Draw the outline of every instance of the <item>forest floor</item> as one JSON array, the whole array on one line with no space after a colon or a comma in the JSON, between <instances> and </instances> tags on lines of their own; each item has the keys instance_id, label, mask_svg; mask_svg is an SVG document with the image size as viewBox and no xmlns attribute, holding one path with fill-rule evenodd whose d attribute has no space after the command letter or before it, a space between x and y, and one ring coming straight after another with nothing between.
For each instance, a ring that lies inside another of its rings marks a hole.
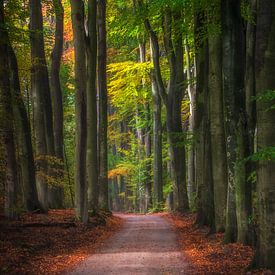
<instances>
[{"instance_id":1,"label":"forest floor","mask_svg":"<svg viewBox=\"0 0 275 275\"><path fill-rule=\"evenodd\" d=\"M0 274L60 274L65 270L74 266L81 262L96 250L100 245L120 228L122 221L119 217L102 215L90 220L90 224L88 228L75 221L73 210L57 210L50 211L48 215L43 214L23 215L18 222L7 222L0 216Z\"/></svg>"},{"instance_id":2,"label":"forest floor","mask_svg":"<svg viewBox=\"0 0 275 275\"><path fill-rule=\"evenodd\" d=\"M175 230L177 231L181 250L188 260L192 265L192 269L189 270L188 274L248 274L266 275L275 274L270 271L271 270L261 269L249 271L249 267L253 259L254 251L252 247L243 245L238 243L228 244L223 244L223 234L209 234L209 228L206 227L202 228L198 228L195 224L195 214L163 214L164 218L174 225Z\"/></svg>"},{"instance_id":3,"label":"forest floor","mask_svg":"<svg viewBox=\"0 0 275 275\"><path fill-rule=\"evenodd\" d=\"M224 245L222 242L223 234L209 234L209 228L198 228L194 225L195 215L191 214L182 215L165 213L161 214L147 215L117 214L113 216L102 215L92 219L89 227L85 227L75 221L73 210L50 211L49 215L38 214L30 215L23 215L18 222L6 222L0 215L0 274L78 274L84 271L88 274L106 274L110 271L114 274L160 274L164 275L181 274L274 274L267 270L256 270L247 273L247 268L251 262L254 252L252 248L238 244L230 244Z\"/></svg>"}]
</instances>

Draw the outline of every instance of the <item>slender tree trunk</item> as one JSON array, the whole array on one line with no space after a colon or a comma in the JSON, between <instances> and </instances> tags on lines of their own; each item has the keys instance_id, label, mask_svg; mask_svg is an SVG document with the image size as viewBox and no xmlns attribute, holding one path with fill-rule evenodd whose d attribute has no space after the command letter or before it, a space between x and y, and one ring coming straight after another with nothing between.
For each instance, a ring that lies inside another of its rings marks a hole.
<instances>
[{"instance_id":1,"label":"slender tree trunk","mask_svg":"<svg viewBox=\"0 0 275 275\"><path fill-rule=\"evenodd\" d=\"M56 168L63 170L64 168L64 146L63 123L63 102L61 86L60 81L60 67L63 50L63 40L64 18L64 13L62 4L61 0L53 0L53 4L55 12L55 18L56 22L55 31L55 44L53 50L51 54L51 67L50 80L51 94L53 106L53 123L54 135L55 155L59 160L63 163ZM50 206L54 208L63 208L63 203L64 191L62 186L56 186L51 189L49 199Z\"/></svg>"},{"instance_id":2,"label":"slender tree trunk","mask_svg":"<svg viewBox=\"0 0 275 275\"><path fill-rule=\"evenodd\" d=\"M205 17L202 13L195 15L195 45L197 46L196 51L196 61L197 79L195 103L195 121L194 130L196 139L195 148L196 185L197 187L197 218L196 223L200 225L205 225L210 226L213 231L214 226L214 212L213 189L213 185L211 161L211 149L209 121L209 101L208 86L209 64L209 56L208 41L201 42L199 38L201 34L200 31L205 21Z\"/></svg>"},{"instance_id":3,"label":"slender tree trunk","mask_svg":"<svg viewBox=\"0 0 275 275\"><path fill-rule=\"evenodd\" d=\"M221 232L225 230L227 190L227 166L226 159L225 136L224 127L223 104L222 59L222 44L221 35L217 34L209 34L209 80L210 122L211 142L212 148L211 152L212 160L212 165L213 187L214 195L215 217L215 228L216 232ZM213 7L214 18L209 17L209 21L217 20L216 24L221 24L221 1L216 1Z\"/></svg>"},{"instance_id":4,"label":"slender tree trunk","mask_svg":"<svg viewBox=\"0 0 275 275\"><path fill-rule=\"evenodd\" d=\"M263 157L259 160L257 168L257 181L259 208L259 234L257 251L256 256L256 265L270 268L275 272L275 236L274 232L275 224L275 167L274 160L268 160ZM255 66L256 84L256 91L258 97L269 90L275 91L275 66L275 2L271 0L262 1L258 0L257 19L256 46L256 62ZM275 99L271 100L257 100L257 149L262 150L271 147L275 148L275 108Z\"/></svg>"},{"instance_id":5,"label":"slender tree trunk","mask_svg":"<svg viewBox=\"0 0 275 275\"><path fill-rule=\"evenodd\" d=\"M38 198L35 176L35 167L33 155L33 150L31 136L31 130L30 125L28 119L27 112L23 100L21 92L18 72L18 68L16 56L13 49L11 45L9 45L9 65L11 76L11 84L12 96L14 99L13 108L15 119L15 130L18 141L19 147L19 156L23 187L23 191L24 205L28 211L32 211L40 209Z\"/></svg>"},{"instance_id":6,"label":"slender tree trunk","mask_svg":"<svg viewBox=\"0 0 275 275\"><path fill-rule=\"evenodd\" d=\"M186 38L185 45L186 60L187 72L188 90L188 94L190 102L190 108L189 129L190 135L193 141L195 115L195 111L194 107L195 103L195 89L191 82L192 82L191 70L190 51L187 39ZM187 164L188 162L188 169L187 176L188 174L187 187L189 203L191 207L194 207L195 196L196 192L195 181L195 155L194 144L192 140L189 147L187 159L188 158Z\"/></svg>"},{"instance_id":7,"label":"slender tree trunk","mask_svg":"<svg viewBox=\"0 0 275 275\"><path fill-rule=\"evenodd\" d=\"M152 144L151 139L151 130L149 125L147 125L145 129L145 136L144 140L145 152L145 159L146 157L145 166L145 171L146 175L145 182L145 212L148 212L149 208L153 207L152 206L152 184L151 171L152 167L151 162ZM149 123L151 119L151 114L150 107L148 103L145 104L146 121Z\"/></svg>"},{"instance_id":8,"label":"slender tree trunk","mask_svg":"<svg viewBox=\"0 0 275 275\"><path fill-rule=\"evenodd\" d=\"M85 53L86 49L85 44L84 15L84 4L82 0L77 1L71 0L72 22L74 38L75 60L75 70L76 92L76 133L75 172L75 202L77 218L86 224L88 221L87 195L86 178L86 143L87 139L86 110L86 58Z\"/></svg>"},{"instance_id":9,"label":"slender tree trunk","mask_svg":"<svg viewBox=\"0 0 275 275\"><path fill-rule=\"evenodd\" d=\"M144 106L145 115L145 119L148 123L147 124L143 129L144 133L140 138L141 142L141 146L144 146L145 156L145 174L144 183L140 183L144 185L145 192L144 196L144 202L143 209L144 207L144 212L147 212L152 206L153 201L152 200L152 188L151 167L152 169L151 160L152 147L151 136L151 128L149 124L149 122L151 118L151 114L150 107L149 103L145 103ZM139 62L142 63L146 62L146 44L144 41L140 41L139 44ZM145 81L146 80L142 79L142 85L144 89L145 87Z\"/></svg>"},{"instance_id":10,"label":"slender tree trunk","mask_svg":"<svg viewBox=\"0 0 275 275\"><path fill-rule=\"evenodd\" d=\"M181 107L184 87L183 84L184 80L183 63L183 51L182 36L180 30L177 28L173 29L175 38L173 45L172 38L172 20L176 21L180 19L180 13L173 14L174 19L170 10L166 10L164 18L164 42L168 58L170 70L170 77L167 92L168 97L166 106L167 114L167 132L170 149L171 163L173 171L173 179L174 187L173 185L174 201L174 209L180 212L186 211L189 207L187 192L186 174L185 141L183 137L181 113Z\"/></svg>"},{"instance_id":11,"label":"slender tree trunk","mask_svg":"<svg viewBox=\"0 0 275 275\"><path fill-rule=\"evenodd\" d=\"M97 18L97 0L90 0L88 3L88 34L87 57L87 66L88 70L87 77L87 172L88 194L88 201L89 209L95 212L98 210L98 195L99 191L98 180L98 156L97 133L97 98L96 79L97 57L97 26L96 22Z\"/></svg>"},{"instance_id":12,"label":"slender tree trunk","mask_svg":"<svg viewBox=\"0 0 275 275\"><path fill-rule=\"evenodd\" d=\"M4 2L1 0L0 3L0 35L1 39L0 44L0 102L1 140L3 140L4 149L6 166L5 176L5 217L12 219L16 218L17 202L18 180L17 175L17 171L16 150L14 140L14 134L13 121L14 121L12 105L12 96L10 86L9 59L8 61L8 35L7 30L5 25L4 12Z\"/></svg>"},{"instance_id":13,"label":"slender tree trunk","mask_svg":"<svg viewBox=\"0 0 275 275\"><path fill-rule=\"evenodd\" d=\"M30 14L30 37L31 47L32 69L31 79L33 100L34 104L34 127L36 138L36 155L38 171L37 176L38 197L43 211L47 212L49 207L48 202L48 186L46 178L47 174L48 176L46 155L54 155L54 152L52 124L50 93L48 73L45 55L44 47L43 24L42 9L40 0L29 0Z\"/></svg>"},{"instance_id":14,"label":"slender tree trunk","mask_svg":"<svg viewBox=\"0 0 275 275\"><path fill-rule=\"evenodd\" d=\"M256 28L256 24L257 18L256 14L257 4L257 0L250 0L251 10L253 18L252 22L247 22L246 35L246 57L245 80L246 112L247 116L248 134L249 143L248 141L248 154L251 155L255 152L255 141L256 119L256 101L251 99L255 96L255 48ZM254 223L249 223L248 243L251 244L256 245L256 234L255 232ZM248 161L246 165L246 175L249 176L256 170L256 165L252 161ZM253 209L256 209L256 207L252 207L252 202L250 199L249 203L250 211L249 215L256 216L258 213L252 213ZM250 185L251 193L256 190L256 185L249 181L248 180L248 185Z\"/></svg>"},{"instance_id":15,"label":"slender tree trunk","mask_svg":"<svg viewBox=\"0 0 275 275\"><path fill-rule=\"evenodd\" d=\"M106 211L109 211L108 202L108 157L107 134L108 123L107 108L107 89L106 68L107 56L106 33L106 0L99 0L98 3L98 81L99 103L99 120L100 124L99 133L99 149L100 169L99 173L100 195L100 208Z\"/></svg>"},{"instance_id":16,"label":"slender tree trunk","mask_svg":"<svg viewBox=\"0 0 275 275\"><path fill-rule=\"evenodd\" d=\"M154 157L153 164L153 173L154 177L153 181L154 181L153 185L154 195L153 194L154 200L154 208L159 209L162 207L163 201L163 180L162 157L162 133L161 112L162 106L160 97L155 77L154 69L151 73L152 90L153 104L153 159Z\"/></svg>"}]
</instances>

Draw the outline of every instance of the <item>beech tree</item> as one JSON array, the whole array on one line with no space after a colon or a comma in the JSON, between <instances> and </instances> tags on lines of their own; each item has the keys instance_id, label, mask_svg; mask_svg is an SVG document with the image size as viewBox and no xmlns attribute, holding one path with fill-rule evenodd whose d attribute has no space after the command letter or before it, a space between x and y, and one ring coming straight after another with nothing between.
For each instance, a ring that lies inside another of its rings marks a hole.
<instances>
[{"instance_id":1,"label":"beech tree","mask_svg":"<svg viewBox=\"0 0 275 275\"><path fill-rule=\"evenodd\" d=\"M32 69L31 79L32 89L32 93L34 104L34 126L35 132L36 154L36 161L39 168L39 173L37 173L37 184L39 201L44 212L47 212L49 207L48 198L48 185L46 175L48 174L47 167L47 156L54 156L53 124L52 121L52 109L50 93L49 79L47 66L45 56L44 44L43 25L42 9L40 0L32 0L29 2L30 16L30 37L31 47Z\"/></svg>"},{"instance_id":2,"label":"beech tree","mask_svg":"<svg viewBox=\"0 0 275 275\"><path fill-rule=\"evenodd\" d=\"M258 1L257 12L256 43L256 49L255 53L256 59L255 67L257 103L257 144L258 152L261 156L257 168L257 181L259 205L259 240L256 260L258 265L268 267L275 271L274 254L275 256L274 235L274 190L274 178L275 174L274 163L264 152L267 150L274 150L275 142L274 144L275 124L274 97L275 81L273 76L275 56L275 42L274 38L275 26L274 16L275 12L275 3L272 1ZM270 90L272 95L271 99L267 96Z\"/></svg>"},{"instance_id":3,"label":"beech tree","mask_svg":"<svg viewBox=\"0 0 275 275\"><path fill-rule=\"evenodd\" d=\"M60 80L60 68L63 50L64 22L64 12L61 0L53 0L53 4L55 15L55 43L51 55L50 82L51 95L53 110L53 124L55 152L55 157L63 163L64 161L64 140L63 127L64 129L63 120L63 98ZM58 208L62 207L64 198L64 191L62 187L58 186L59 187L55 187L55 196L51 200L51 204L54 208ZM61 164L59 168L64 170L63 164Z\"/></svg>"},{"instance_id":4,"label":"beech tree","mask_svg":"<svg viewBox=\"0 0 275 275\"><path fill-rule=\"evenodd\" d=\"M71 0L72 18L72 24L74 36L75 64L75 77L76 85L75 83L76 92L75 106L76 116L76 137L75 166L75 194L76 214L78 218L87 223L88 219L86 178L86 155L87 127L86 120L87 122L86 97L86 78L87 80L86 67L85 44L84 11L84 5L83 1L77 1Z\"/></svg>"},{"instance_id":5,"label":"beech tree","mask_svg":"<svg viewBox=\"0 0 275 275\"><path fill-rule=\"evenodd\" d=\"M17 200L18 180L17 170L16 151L14 139L14 132L13 125L14 117L12 105L12 94L10 86L10 81L9 58L8 60L9 52L9 39L5 23L4 10L4 1L0 1L0 34L1 38L0 45L0 65L1 63L0 72L0 103L1 125L1 140L4 145L4 150L6 162L5 189L5 217L12 219L16 217L16 209L18 206Z\"/></svg>"},{"instance_id":6,"label":"beech tree","mask_svg":"<svg viewBox=\"0 0 275 275\"><path fill-rule=\"evenodd\" d=\"M110 214L109 210L142 213L172 210L187 214L190 209L196 214L195 226L207 226L209 233L224 232L224 243L235 242L255 246L254 266L275 269L273 260L275 255L274 238L275 117L274 74L275 52L275 4L270 0L240 0L190 1L160 0L149 1L103 0L55 0L51 1L29 0L27 4L22 0L0 1L0 132L1 166L0 205L9 219L15 219L22 211L46 212L52 208L75 207L77 220L85 224ZM30 40L25 41L25 30L29 27Z\"/></svg>"}]
</instances>

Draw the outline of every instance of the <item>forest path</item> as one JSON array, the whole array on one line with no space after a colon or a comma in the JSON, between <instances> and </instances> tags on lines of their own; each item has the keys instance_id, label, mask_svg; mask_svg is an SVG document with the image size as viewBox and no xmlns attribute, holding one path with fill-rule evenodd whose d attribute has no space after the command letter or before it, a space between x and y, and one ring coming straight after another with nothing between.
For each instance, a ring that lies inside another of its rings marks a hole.
<instances>
[{"instance_id":1,"label":"forest path","mask_svg":"<svg viewBox=\"0 0 275 275\"><path fill-rule=\"evenodd\" d=\"M178 243L177 236L171 225L162 217L157 215L139 215L119 214L118 216L125 220L124 224L121 230L108 240L97 252L87 259L68 274L121 274L127 275L144 274L158 274L165 275L184 274L188 264L180 250Z\"/></svg>"}]
</instances>

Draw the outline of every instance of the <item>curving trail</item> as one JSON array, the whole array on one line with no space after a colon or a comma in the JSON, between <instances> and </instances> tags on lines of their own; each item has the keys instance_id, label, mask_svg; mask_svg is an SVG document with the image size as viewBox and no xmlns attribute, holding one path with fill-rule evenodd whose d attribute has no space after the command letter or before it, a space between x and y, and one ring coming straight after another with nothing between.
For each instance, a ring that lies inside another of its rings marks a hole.
<instances>
[{"instance_id":1,"label":"curving trail","mask_svg":"<svg viewBox=\"0 0 275 275\"><path fill-rule=\"evenodd\" d=\"M79 274L115 274L119 275L142 274L161 274L165 275L176 274L185 274L188 264L186 260L181 252L177 243L177 237L171 226L163 217L155 215L118 215L125 220L123 228L111 238L93 255L87 259L68 274L74 275Z\"/></svg>"}]
</instances>

